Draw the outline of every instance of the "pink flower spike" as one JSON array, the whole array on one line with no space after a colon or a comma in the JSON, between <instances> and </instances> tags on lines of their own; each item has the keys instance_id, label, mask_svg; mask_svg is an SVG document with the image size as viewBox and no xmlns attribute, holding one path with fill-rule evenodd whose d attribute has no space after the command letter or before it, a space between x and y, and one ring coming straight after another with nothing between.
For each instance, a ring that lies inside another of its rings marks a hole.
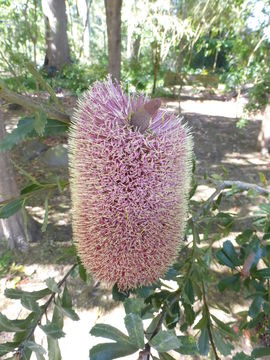
<instances>
[{"instance_id":1,"label":"pink flower spike","mask_svg":"<svg viewBox=\"0 0 270 360\"><path fill-rule=\"evenodd\" d=\"M114 85L110 77L104 82L96 82L80 100L72 122L69 137L69 149L71 184L73 235L78 252L85 267L94 277L111 285L117 283L119 289L124 290L153 283L163 275L176 258L183 239L187 212L187 200L191 175L192 141L188 128L173 114L159 107L159 100L151 103L151 119L140 122L138 115L143 107L149 103L149 98L134 94L130 96L123 93L120 85ZM136 112L136 126L132 126L131 119Z\"/></svg>"}]
</instances>

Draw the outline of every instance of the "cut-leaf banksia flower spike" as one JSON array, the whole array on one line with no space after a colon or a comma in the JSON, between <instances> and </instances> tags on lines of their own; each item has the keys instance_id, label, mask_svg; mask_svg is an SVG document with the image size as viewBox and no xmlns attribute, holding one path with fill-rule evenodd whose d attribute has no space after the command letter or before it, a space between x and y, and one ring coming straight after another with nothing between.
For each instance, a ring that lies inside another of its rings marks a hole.
<instances>
[{"instance_id":1,"label":"cut-leaf banksia flower spike","mask_svg":"<svg viewBox=\"0 0 270 360\"><path fill-rule=\"evenodd\" d=\"M191 174L192 140L188 130L174 114L160 108L161 103L158 99L152 100L140 94L126 95L118 83L114 83L109 76L105 82L96 82L80 100L72 122L69 138L69 148L72 204L73 237L83 264L98 280L117 285L121 291L152 283L165 273L176 258L183 239L187 209L188 192Z\"/></svg>"}]
</instances>

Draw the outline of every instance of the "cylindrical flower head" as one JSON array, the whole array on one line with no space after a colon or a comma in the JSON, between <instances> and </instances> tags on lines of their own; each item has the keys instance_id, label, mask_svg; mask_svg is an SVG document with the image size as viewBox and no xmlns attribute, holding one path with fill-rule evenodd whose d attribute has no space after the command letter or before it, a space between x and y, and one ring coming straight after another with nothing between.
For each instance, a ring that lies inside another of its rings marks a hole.
<instances>
[{"instance_id":1,"label":"cylindrical flower head","mask_svg":"<svg viewBox=\"0 0 270 360\"><path fill-rule=\"evenodd\" d=\"M71 183L73 229L74 240L83 264L98 280L113 284L117 283L119 289L125 290L151 284L163 275L176 258L183 237L187 208L187 199L190 180L192 141L188 130L174 114L160 108L159 100L151 100L141 95L125 95L119 84L113 84L109 77L105 82L96 82L79 102L71 125L69 148Z\"/></svg>"}]
</instances>

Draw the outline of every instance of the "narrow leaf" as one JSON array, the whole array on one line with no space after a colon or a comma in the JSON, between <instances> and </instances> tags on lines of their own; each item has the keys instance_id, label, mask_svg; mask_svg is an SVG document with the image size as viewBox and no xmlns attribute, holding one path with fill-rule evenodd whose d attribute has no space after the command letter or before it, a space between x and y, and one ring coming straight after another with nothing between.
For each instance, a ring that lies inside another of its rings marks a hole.
<instances>
[{"instance_id":1,"label":"narrow leaf","mask_svg":"<svg viewBox=\"0 0 270 360\"><path fill-rule=\"evenodd\" d=\"M259 347L261 348L257 348L253 350L251 356L255 358L259 358L261 359L262 357L269 356L270 354L270 347Z\"/></svg>"},{"instance_id":2,"label":"narrow leaf","mask_svg":"<svg viewBox=\"0 0 270 360\"><path fill-rule=\"evenodd\" d=\"M20 332L25 331L25 330L29 324L30 323L23 321L25 320L11 320L1 313L0 314L0 333L1 331L10 332Z\"/></svg>"},{"instance_id":3,"label":"narrow leaf","mask_svg":"<svg viewBox=\"0 0 270 360\"><path fill-rule=\"evenodd\" d=\"M168 330L170 331L161 331L156 335L154 337L150 342L150 345L154 347L158 352L165 352L179 348L181 345L181 343L180 339L178 339L173 330Z\"/></svg>"},{"instance_id":4,"label":"narrow leaf","mask_svg":"<svg viewBox=\"0 0 270 360\"><path fill-rule=\"evenodd\" d=\"M162 314L161 313L159 314L155 317L153 319L150 324L146 330L145 335L147 340L149 340L161 319Z\"/></svg>"},{"instance_id":5,"label":"narrow leaf","mask_svg":"<svg viewBox=\"0 0 270 360\"><path fill-rule=\"evenodd\" d=\"M18 343L16 342L5 342L7 343L0 344L0 356L3 356L9 353L14 351L14 349L18 347Z\"/></svg>"},{"instance_id":6,"label":"narrow leaf","mask_svg":"<svg viewBox=\"0 0 270 360\"><path fill-rule=\"evenodd\" d=\"M175 360L175 358L173 358L170 354L162 352L163 353L159 352L159 356L160 360Z\"/></svg>"},{"instance_id":7,"label":"narrow leaf","mask_svg":"<svg viewBox=\"0 0 270 360\"><path fill-rule=\"evenodd\" d=\"M57 284L53 278L49 278L46 280L46 284L49 289L53 292L58 293L60 293L60 290Z\"/></svg>"},{"instance_id":8,"label":"narrow leaf","mask_svg":"<svg viewBox=\"0 0 270 360\"><path fill-rule=\"evenodd\" d=\"M42 298L43 298L51 293L50 289L46 288L41 290L31 292L23 291L20 289L5 289L4 295L8 298L15 299L21 299L24 297L28 297L34 300L38 300Z\"/></svg>"},{"instance_id":9,"label":"narrow leaf","mask_svg":"<svg viewBox=\"0 0 270 360\"><path fill-rule=\"evenodd\" d=\"M48 336L47 335L48 352L49 360L61 360L62 358L60 349L59 344L57 339L53 339L52 337Z\"/></svg>"},{"instance_id":10,"label":"narrow leaf","mask_svg":"<svg viewBox=\"0 0 270 360\"><path fill-rule=\"evenodd\" d=\"M57 307L60 312L62 312L63 315L68 317L74 321L78 321L80 319L77 313L71 308L67 308L60 305L57 305L56 303L55 307Z\"/></svg>"},{"instance_id":11,"label":"narrow leaf","mask_svg":"<svg viewBox=\"0 0 270 360\"><path fill-rule=\"evenodd\" d=\"M43 135L47 120L47 116L43 109L42 108L37 112L35 114L34 128L38 135L41 136Z\"/></svg>"},{"instance_id":12,"label":"narrow leaf","mask_svg":"<svg viewBox=\"0 0 270 360\"><path fill-rule=\"evenodd\" d=\"M214 342L217 348L222 355L226 356L230 355L233 348L233 346L229 343L225 341L224 342L224 338L218 331L214 330L213 332L213 336Z\"/></svg>"},{"instance_id":13,"label":"narrow leaf","mask_svg":"<svg viewBox=\"0 0 270 360\"><path fill-rule=\"evenodd\" d=\"M22 208L24 201L24 199L16 199L5 203L4 205L0 205L0 218L4 218L3 219L7 218L11 216L17 212Z\"/></svg>"},{"instance_id":14,"label":"narrow leaf","mask_svg":"<svg viewBox=\"0 0 270 360\"><path fill-rule=\"evenodd\" d=\"M46 335L50 336L54 339L58 339L65 336L65 333L58 327L53 323L48 322L46 325L39 325L42 330L46 333Z\"/></svg>"},{"instance_id":15,"label":"narrow leaf","mask_svg":"<svg viewBox=\"0 0 270 360\"><path fill-rule=\"evenodd\" d=\"M192 336L180 336L177 338L179 338L181 342L181 346L174 350L177 352L184 355L196 355L198 352L198 350L196 342L194 337Z\"/></svg>"},{"instance_id":16,"label":"narrow leaf","mask_svg":"<svg viewBox=\"0 0 270 360\"><path fill-rule=\"evenodd\" d=\"M137 348L132 345L124 345L124 347L122 343L102 343L104 344L99 344L93 347L90 351L90 355L89 360L111 360L122 357L127 356L136 352Z\"/></svg>"},{"instance_id":17,"label":"narrow leaf","mask_svg":"<svg viewBox=\"0 0 270 360\"><path fill-rule=\"evenodd\" d=\"M144 299L140 298L129 298L125 300L124 305L126 314L132 313L134 314L138 314L140 317L142 309L144 305Z\"/></svg>"},{"instance_id":18,"label":"narrow leaf","mask_svg":"<svg viewBox=\"0 0 270 360\"><path fill-rule=\"evenodd\" d=\"M144 348L144 332L142 319L136 314L131 313L125 316L125 325L127 329L131 342L139 349L140 347L140 349Z\"/></svg>"},{"instance_id":19,"label":"narrow leaf","mask_svg":"<svg viewBox=\"0 0 270 360\"><path fill-rule=\"evenodd\" d=\"M101 337L113 340L120 343L127 344L131 344L129 337L116 328L110 325L104 324L97 324L91 329L90 333L92 336Z\"/></svg>"},{"instance_id":20,"label":"narrow leaf","mask_svg":"<svg viewBox=\"0 0 270 360\"><path fill-rule=\"evenodd\" d=\"M207 329L206 328L202 330L201 333L198 344L199 353L204 356L206 356L209 352L209 338Z\"/></svg>"},{"instance_id":21,"label":"narrow leaf","mask_svg":"<svg viewBox=\"0 0 270 360\"><path fill-rule=\"evenodd\" d=\"M34 299L27 297L23 296L21 300L21 302L22 306L23 306L29 310L35 312L40 312L40 308L38 304Z\"/></svg>"}]
</instances>

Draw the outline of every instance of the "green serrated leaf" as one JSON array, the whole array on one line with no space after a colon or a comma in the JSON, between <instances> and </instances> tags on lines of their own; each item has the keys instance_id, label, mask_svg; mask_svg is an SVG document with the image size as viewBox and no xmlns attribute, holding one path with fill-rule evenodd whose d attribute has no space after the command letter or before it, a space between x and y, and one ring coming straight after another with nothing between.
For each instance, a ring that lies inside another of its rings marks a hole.
<instances>
[{"instance_id":1,"label":"green serrated leaf","mask_svg":"<svg viewBox=\"0 0 270 360\"><path fill-rule=\"evenodd\" d=\"M201 333L198 344L199 353L204 356L206 356L209 352L209 338L208 331L205 327L201 332Z\"/></svg>"},{"instance_id":2,"label":"green serrated leaf","mask_svg":"<svg viewBox=\"0 0 270 360\"><path fill-rule=\"evenodd\" d=\"M49 289L53 292L58 293L60 293L60 290L57 284L53 278L49 278L46 280L46 284Z\"/></svg>"},{"instance_id":3,"label":"green serrated leaf","mask_svg":"<svg viewBox=\"0 0 270 360\"><path fill-rule=\"evenodd\" d=\"M259 314L261 307L263 299L261 296L256 296L250 306L249 311L249 315L253 318L254 318Z\"/></svg>"},{"instance_id":4,"label":"green serrated leaf","mask_svg":"<svg viewBox=\"0 0 270 360\"><path fill-rule=\"evenodd\" d=\"M23 206L21 210L22 210L23 219L24 227L24 231L26 238L27 242L30 243L30 240L28 230L28 219L26 210L24 206ZM25 201L24 204L25 206Z\"/></svg>"},{"instance_id":5,"label":"green serrated leaf","mask_svg":"<svg viewBox=\"0 0 270 360\"><path fill-rule=\"evenodd\" d=\"M38 304L34 299L24 296L23 296L21 300L21 302L22 306L26 308L31 311L36 312L40 312L40 308Z\"/></svg>"},{"instance_id":6,"label":"green serrated leaf","mask_svg":"<svg viewBox=\"0 0 270 360\"><path fill-rule=\"evenodd\" d=\"M252 358L252 357L248 355L243 352L239 352L241 353L237 353L233 356L232 360L254 360L254 358Z\"/></svg>"},{"instance_id":7,"label":"green serrated leaf","mask_svg":"<svg viewBox=\"0 0 270 360\"><path fill-rule=\"evenodd\" d=\"M270 302L266 302L266 300L263 304L263 309L266 315L270 316Z\"/></svg>"},{"instance_id":8,"label":"green serrated leaf","mask_svg":"<svg viewBox=\"0 0 270 360\"><path fill-rule=\"evenodd\" d=\"M240 274L235 274L235 275L227 277L221 280L218 284L218 288L221 292L228 288L233 290L234 291L239 291L241 286L241 278Z\"/></svg>"},{"instance_id":9,"label":"green serrated leaf","mask_svg":"<svg viewBox=\"0 0 270 360\"><path fill-rule=\"evenodd\" d=\"M159 356L160 360L175 360L175 358L170 355L170 354L162 352L159 352Z\"/></svg>"},{"instance_id":10,"label":"green serrated leaf","mask_svg":"<svg viewBox=\"0 0 270 360\"><path fill-rule=\"evenodd\" d=\"M227 356L230 354L233 349L233 346L229 343L226 341L224 341L224 337L218 331L214 330L212 335L213 337L214 342L217 348L222 355Z\"/></svg>"},{"instance_id":11,"label":"green serrated leaf","mask_svg":"<svg viewBox=\"0 0 270 360\"><path fill-rule=\"evenodd\" d=\"M91 329L90 333L92 336L101 337L113 340L119 343L127 344L130 345L132 344L128 336L126 335L116 328L110 325L106 324L97 324Z\"/></svg>"},{"instance_id":12,"label":"green serrated leaf","mask_svg":"<svg viewBox=\"0 0 270 360\"><path fill-rule=\"evenodd\" d=\"M59 300L57 300L56 305L54 307L53 315L52 319L52 323L56 325L59 329L62 329L64 324L63 313L59 308L59 306L56 306L59 304Z\"/></svg>"},{"instance_id":13,"label":"green serrated leaf","mask_svg":"<svg viewBox=\"0 0 270 360\"><path fill-rule=\"evenodd\" d=\"M142 309L144 305L144 299L140 298L129 298L125 300L124 305L126 314L132 313L134 314L138 314L140 317Z\"/></svg>"},{"instance_id":14,"label":"green serrated leaf","mask_svg":"<svg viewBox=\"0 0 270 360\"><path fill-rule=\"evenodd\" d=\"M81 263L78 268L79 270L79 274L81 279L85 282L86 282L87 278L87 273L85 268Z\"/></svg>"},{"instance_id":15,"label":"green serrated leaf","mask_svg":"<svg viewBox=\"0 0 270 360\"><path fill-rule=\"evenodd\" d=\"M66 308L72 308L72 299L68 290L67 286L65 285L62 297L62 306Z\"/></svg>"},{"instance_id":16,"label":"green serrated leaf","mask_svg":"<svg viewBox=\"0 0 270 360\"><path fill-rule=\"evenodd\" d=\"M43 136L54 136L63 134L67 133L69 126L69 125L65 123L58 120L52 119L47 119L47 122L44 131Z\"/></svg>"},{"instance_id":17,"label":"green serrated leaf","mask_svg":"<svg viewBox=\"0 0 270 360\"><path fill-rule=\"evenodd\" d=\"M116 283L113 287L112 292L113 300L116 301L125 301L129 296L129 292L123 292L119 291L119 290Z\"/></svg>"},{"instance_id":18,"label":"green serrated leaf","mask_svg":"<svg viewBox=\"0 0 270 360\"><path fill-rule=\"evenodd\" d=\"M25 138L33 132L34 128L34 120L33 118L29 118L25 117L27 118L20 119L18 123L16 128L9 134L8 134L1 140L0 145L0 151L6 152L6 151L10 150L21 141L25 140Z\"/></svg>"},{"instance_id":19,"label":"green serrated leaf","mask_svg":"<svg viewBox=\"0 0 270 360\"><path fill-rule=\"evenodd\" d=\"M147 340L149 340L161 319L162 315L161 313L159 314L155 317L153 319L150 324L146 330L145 335Z\"/></svg>"},{"instance_id":20,"label":"green serrated leaf","mask_svg":"<svg viewBox=\"0 0 270 360\"><path fill-rule=\"evenodd\" d=\"M16 199L8 202L4 205L0 205L0 218L4 218L3 219L7 218L11 216L17 212L22 208L24 201L24 199Z\"/></svg>"},{"instance_id":21,"label":"green serrated leaf","mask_svg":"<svg viewBox=\"0 0 270 360\"><path fill-rule=\"evenodd\" d=\"M202 318L199 321L194 327L194 329L202 329L207 327L208 319L207 315L206 315L204 311Z\"/></svg>"},{"instance_id":22,"label":"green serrated leaf","mask_svg":"<svg viewBox=\"0 0 270 360\"><path fill-rule=\"evenodd\" d=\"M158 332L158 334L154 336L152 340L148 343L152 346L159 352L165 352L179 348L181 346L181 342L179 338L178 339L173 330L170 330L166 331L162 331Z\"/></svg>"},{"instance_id":23,"label":"green serrated leaf","mask_svg":"<svg viewBox=\"0 0 270 360\"><path fill-rule=\"evenodd\" d=\"M44 130L47 122L47 116L43 109L41 107L40 110L35 113L34 128L34 129L40 137L41 136L44 134Z\"/></svg>"},{"instance_id":24,"label":"green serrated leaf","mask_svg":"<svg viewBox=\"0 0 270 360\"><path fill-rule=\"evenodd\" d=\"M191 305L192 304L194 303L194 292L191 280L189 279L187 279L186 286L185 284L184 290L187 297Z\"/></svg>"},{"instance_id":25,"label":"green serrated leaf","mask_svg":"<svg viewBox=\"0 0 270 360\"><path fill-rule=\"evenodd\" d=\"M186 322L189 324L187 325L192 325L194 321L196 316L194 311L191 305L189 304L183 303L184 308L185 312L185 314Z\"/></svg>"},{"instance_id":26,"label":"green serrated leaf","mask_svg":"<svg viewBox=\"0 0 270 360\"><path fill-rule=\"evenodd\" d=\"M46 334L54 339L58 339L65 336L65 334L56 324L48 322L46 325L39 325L40 327Z\"/></svg>"},{"instance_id":27,"label":"green serrated leaf","mask_svg":"<svg viewBox=\"0 0 270 360\"><path fill-rule=\"evenodd\" d=\"M198 350L196 342L194 337L192 336L178 336L181 342L181 346L174 350L177 352L184 355L194 355L198 354Z\"/></svg>"},{"instance_id":28,"label":"green serrated leaf","mask_svg":"<svg viewBox=\"0 0 270 360\"><path fill-rule=\"evenodd\" d=\"M127 329L129 336L131 342L139 349L145 348L144 347L144 333L143 324L142 320L139 315L131 313L127 315L126 314L124 321L125 321L125 325Z\"/></svg>"},{"instance_id":29,"label":"green serrated leaf","mask_svg":"<svg viewBox=\"0 0 270 360\"><path fill-rule=\"evenodd\" d=\"M46 288L41 290L31 292L23 291L20 289L5 289L4 295L8 298L15 299L21 299L24 297L28 297L34 300L38 300L45 297L46 296L51 294L51 293L50 289Z\"/></svg>"},{"instance_id":30,"label":"green serrated leaf","mask_svg":"<svg viewBox=\"0 0 270 360\"><path fill-rule=\"evenodd\" d=\"M252 351L251 355L252 357L261 359L262 357L269 356L270 354L270 347L259 347L261 348L257 348Z\"/></svg>"},{"instance_id":31,"label":"green serrated leaf","mask_svg":"<svg viewBox=\"0 0 270 360\"><path fill-rule=\"evenodd\" d=\"M80 319L77 313L71 308L67 308L60 305L57 305L56 303L55 307L57 307L59 311L61 311L63 315L68 317L74 321L78 321Z\"/></svg>"},{"instance_id":32,"label":"green serrated leaf","mask_svg":"<svg viewBox=\"0 0 270 360\"><path fill-rule=\"evenodd\" d=\"M104 344L99 344L95 346L90 350L89 359L90 360L111 360L122 357L127 356L136 352L137 348L132 345L125 345L124 347L122 343L102 343Z\"/></svg>"},{"instance_id":33,"label":"green serrated leaf","mask_svg":"<svg viewBox=\"0 0 270 360\"><path fill-rule=\"evenodd\" d=\"M1 331L10 332L21 332L25 331L28 325L29 325L29 321L21 320L11 320L1 313L0 314L0 333Z\"/></svg>"},{"instance_id":34,"label":"green serrated leaf","mask_svg":"<svg viewBox=\"0 0 270 360\"><path fill-rule=\"evenodd\" d=\"M235 259L232 259L230 256L234 252L230 249L232 248L227 244L226 249L225 251L224 246L223 244L223 249L219 250L216 254L216 257L221 265L225 265L231 268L232 269L234 269L237 264L238 266L238 263L234 263ZM226 242L224 244L228 242L226 241ZM230 242L228 240L229 244ZM230 250L232 251L229 251Z\"/></svg>"},{"instance_id":35,"label":"green serrated leaf","mask_svg":"<svg viewBox=\"0 0 270 360\"><path fill-rule=\"evenodd\" d=\"M264 278L266 279L270 278L270 268L263 268L265 269L261 269L253 271L252 274L253 275L256 277L260 278Z\"/></svg>"},{"instance_id":36,"label":"green serrated leaf","mask_svg":"<svg viewBox=\"0 0 270 360\"><path fill-rule=\"evenodd\" d=\"M14 351L14 349L18 347L19 343L17 342L5 342L7 343L0 344L0 356L3 356L9 353Z\"/></svg>"},{"instance_id":37,"label":"green serrated leaf","mask_svg":"<svg viewBox=\"0 0 270 360\"><path fill-rule=\"evenodd\" d=\"M23 195L28 194L35 191L39 190L43 188L42 186L35 183L31 183L33 184L30 184L26 186L22 189L21 188L20 194Z\"/></svg>"},{"instance_id":38,"label":"green serrated leaf","mask_svg":"<svg viewBox=\"0 0 270 360\"><path fill-rule=\"evenodd\" d=\"M228 335L235 337L236 335L236 334L232 328L230 326L223 322L213 315L211 315L212 319L214 320L218 327Z\"/></svg>"}]
</instances>

